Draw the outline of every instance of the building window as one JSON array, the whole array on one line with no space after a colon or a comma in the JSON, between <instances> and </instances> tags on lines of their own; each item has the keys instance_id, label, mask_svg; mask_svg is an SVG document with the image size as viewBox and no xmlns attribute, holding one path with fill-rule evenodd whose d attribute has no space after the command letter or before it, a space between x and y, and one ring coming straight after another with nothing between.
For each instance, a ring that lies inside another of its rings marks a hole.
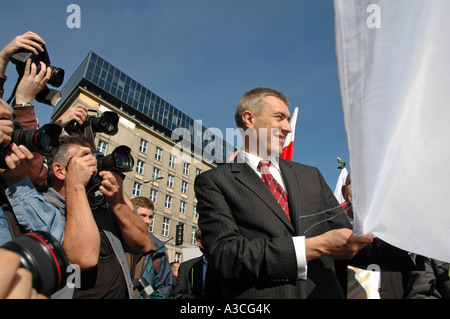
<instances>
[{"instance_id":1,"label":"building window","mask_svg":"<svg viewBox=\"0 0 450 319\"><path fill-rule=\"evenodd\" d=\"M193 210L193 217L194 219L198 219L199 216L196 208L196 205L194 205Z\"/></svg>"},{"instance_id":2,"label":"building window","mask_svg":"<svg viewBox=\"0 0 450 319\"><path fill-rule=\"evenodd\" d=\"M174 155L172 154L170 154L169 165L169 167L174 168L175 168L176 159Z\"/></svg>"},{"instance_id":3,"label":"building window","mask_svg":"<svg viewBox=\"0 0 450 319\"><path fill-rule=\"evenodd\" d=\"M154 229L154 227L155 221L154 221L156 216L154 214L154 217L152 218L150 226L148 227L148 231L152 233L153 233Z\"/></svg>"},{"instance_id":4,"label":"building window","mask_svg":"<svg viewBox=\"0 0 450 319\"><path fill-rule=\"evenodd\" d=\"M162 157L163 151L161 148L157 147L156 146L155 159L155 160L162 161Z\"/></svg>"},{"instance_id":5,"label":"building window","mask_svg":"<svg viewBox=\"0 0 450 319\"><path fill-rule=\"evenodd\" d=\"M181 191L183 194L187 194L188 190L188 182L184 181L182 181L181 190Z\"/></svg>"},{"instance_id":6,"label":"building window","mask_svg":"<svg viewBox=\"0 0 450 319\"><path fill-rule=\"evenodd\" d=\"M169 218L165 217L163 217L162 232L162 236L167 237L169 236L170 220Z\"/></svg>"},{"instance_id":7,"label":"building window","mask_svg":"<svg viewBox=\"0 0 450 319\"><path fill-rule=\"evenodd\" d=\"M155 204L157 203L157 190L155 189L151 189L150 193L150 197L149 195L151 201Z\"/></svg>"},{"instance_id":8,"label":"building window","mask_svg":"<svg viewBox=\"0 0 450 319\"><path fill-rule=\"evenodd\" d=\"M145 141L147 140L141 138L140 142L139 151L145 154L147 153L148 141Z\"/></svg>"},{"instance_id":9,"label":"building window","mask_svg":"<svg viewBox=\"0 0 450 319\"><path fill-rule=\"evenodd\" d=\"M180 206L179 213L184 214L186 214L186 202L182 201L180 201Z\"/></svg>"},{"instance_id":10,"label":"building window","mask_svg":"<svg viewBox=\"0 0 450 319\"><path fill-rule=\"evenodd\" d=\"M141 174L139 175L143 175L144 173L144 164L146 163L142 162L144 161L138 160L136 166L136 173Z\"/></svg>"},{"instance_id":11,"label":"building window","mask_svg":"<svg viewBox=\"0 0 450 319\"><path fill-rule=\"evenodd\" d=\"M140 196L141 192L141 184L137 182L134 182L132 193L133 195L137 197Z\"/></svg>"},{"instance_id":12,"label":"building window","mask_svg":"<svg viewBox=\"0 0 450 319\"><path fill-rule=\"evenodd\" d=\"M181 263L181 261L182 253L178 252L175 252L174 261L180 263Z\"/></svg>"},{"instance_id":13,"label":"building window","mask_svg":"<svg viewBox=\"0 0 450 319\"><path fill-rule=\"evenodd\" d=\"M174 176L169 174L168 176L167 183L167 187L172 188L173 188L174 182Z\"/></svg>"},{"instance_id":14,"label":"building window","mask_svg":"<svg viewBox=\"0 0 450 319\"><path fill-rule=\"evenodd\" d=\"M159 179L158 178L160 177L160 169L156 167L154 167L153 170L152 178L154 182L155 181Z\"/></svg>"},{"instance_id":15,"label":"building window","mask_svg":"<svg viewBox=\"0 0 450 319\"><path fill-rule=\"evenodd\" d=\"M104 155L106 155L108 144L105 142L101 140L99 140L98 143L97 147L97 151L103 154Z\"/></svg>"},{"instance_id":16,"label":"building window","mask_svg":"<svg viewBox=\"0 0 450 319\"><path fill-rule=\"evenodd\" d=\"M165 202L164 204L165 208L170 209L172 208L172 196L168 195L166 195Z\"/></svg>"},{"instance_id":17,"label":"building window","mask_svg":"<svg viewBox=\"0 0 450 319\"><path fill-rule=\"evenodd\" d=\"M192 244L196 244L196 238L195 234L197 229L196 227L192 227L191 236L191 238L190 243Z\"/></svg>"},{"instance_id":18,"label":"building window","mask_svg":"<svg viewBox=\"0 0 450 319\"><path fill-rule=\"evenodd\" d=\"M198 175L202 173L202 170L198 168L196 168L196 175Z\"/></svg>"},{"instance_id":19,"label":"building window","mask_svg":"<svg viewBox=\"0 0 450 319\"><path fill-rule=\"evenodd\" d=\"M190 165L189 163L185 162L183 168L183 174L188 175L189 175L189 171Z\"/></svg>"}]
</instances>

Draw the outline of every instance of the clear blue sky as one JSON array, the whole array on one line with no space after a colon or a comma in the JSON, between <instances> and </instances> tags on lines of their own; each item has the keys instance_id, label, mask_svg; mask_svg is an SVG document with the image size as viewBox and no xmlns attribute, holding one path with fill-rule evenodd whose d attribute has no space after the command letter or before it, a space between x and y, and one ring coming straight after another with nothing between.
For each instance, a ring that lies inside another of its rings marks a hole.
<instances>
[{"instance_id":1,"label":"clear blue sky","mask_svg":"<svg viewBox=\"0 0 450 319\"><path fill-rule=\"evenodd\" d=\"M225 134L225 128L234 128L234 109L242 94L248 90L260 86L269 87L282 91L291 102L291 112L296 105L300 108L295 139L294 160L318 167L333 191L339 174L335 157L339 156L346 162L348 158L347 140L344 128L335 53L334 12L332 0L96 0L49 0L33 1L15 0L2 3L2 28L0 42L3 47L16 36L30 30L36 32L46 41L52 64L64 68L66 72L65 83L87 54L92 50L154 92L195 119L202 120L204 126L218 128ZM81 29L67 28L67 6L73 2L81 7ZM10 64L7 70L8 79L6 87L5 100L9 95L17 77L14 65ZM49 106L37 104L36 108L42 124L49 121L52 110Z\"/></svg>"}]
</instances>

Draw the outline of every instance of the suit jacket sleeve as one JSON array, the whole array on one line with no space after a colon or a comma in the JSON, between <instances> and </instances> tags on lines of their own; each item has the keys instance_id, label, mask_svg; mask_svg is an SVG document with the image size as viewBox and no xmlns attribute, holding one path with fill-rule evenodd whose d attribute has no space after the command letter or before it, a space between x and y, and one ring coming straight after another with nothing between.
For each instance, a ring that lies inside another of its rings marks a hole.
<instances>
[{"instance_id":1,"label":"suit jacket sleeve","mask_svg":"<svg viewBox=\"0 0 450 319\"><path fill-rule=\"evenodd\" d=\"M233 279L247 282L261 279L267 281L274 281L293 280L297 278L297 264L292 237L287 231L283 234L282 230L285 226L277 228L263 212L263 206L240 192L244 189L238 187L226 171L222 169L215 169L198 175L195 182L195 190L198 201L197 210L199 214L199 226L202 232L202 243L208 257L221 277L227 280ZM239 225L235 219L239 217Z\"/></svg>"}]
</instances>

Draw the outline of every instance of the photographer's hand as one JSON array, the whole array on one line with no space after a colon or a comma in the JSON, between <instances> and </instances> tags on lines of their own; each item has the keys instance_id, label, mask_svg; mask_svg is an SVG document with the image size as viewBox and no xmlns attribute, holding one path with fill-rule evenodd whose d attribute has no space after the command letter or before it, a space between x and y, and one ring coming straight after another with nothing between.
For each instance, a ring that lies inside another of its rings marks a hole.
<instances>
[{"instance_id":1,"label":"photographer's hand","mask_svg":"<svg viewBox=\"0 0 450 319\"><path fill-rule=\"evenodd\" d=\"M0 143L1 147L6 147L10 144L13 131L13 123L11 120L7 119L0 119Z\"/></svg>"},{"instance_id":2,"label":"photographer's hand","mask_svg":"<svg viewBox=\"0 0 450 319\"><path fill-rule=\"evenodd\" d=\"M80 125L82 125L86 119L88 110L84 105L78 104L74 106L67 109L61 116L61 117L56 120L55 123L59 125L63 128L65 127L73 120L77 121Z\"/></svg>"},{"instance_id":3,"label":"photographer's hand","mask_svg":"<svg viewBox=\"0 0 450 319\"><path fill-rule=\"evenodd\" d=\"M65 183L66 187L76 187L80 186L84 188L88 183L91 177L97 175L97 161L94 156L92 156L91 150L87 147L80 147L76 153L70 158L68 163L66 166L66 174Z\"/></svg>"},{"instance_id":4,"label":"photographer's hand","mask_svg":"<svg viewBox=\"0 0 450 319\"><path fill-rule=\"evenodd\" d=\"M102 171L98 174L103 179L99 188L99 189L105 197L106 200L111 208L118 204L124 203L123 192L123 182L119 175L110 171Z\"/></svg>"},{"instance_id":5,"label":"photographer's hand","mask_svg":"<svg viewBox=\"0 0 450 319\"><path fill-rule=\"evenodd\" d=\"M9 145L9 150L7 150L7 154L5 157L5 161L7 168L2 175L8 187L14 184L29 175L29 161L33 159L33 154L23 145L17 145L13 143Z\"/></svg>"},{"instance_id":6,"label":"photographer's hand","mask_svg":"<svg viewBox=\"0 0 450 319\"><path fill-rule=\"evenodd\" d=\"M0 249L0 299L46 299L46 297L38 293L32 286L32 274L24 268L20 268L20 259L19 255L11 251L4 249Z\"/></svg>"},{"instance_id":7,"label":"photographer's hand","mask_svg":"<svg viewBox=\"0 0 450 319\"><path fill-rule=\"evenodd\" d=\"M29 31L16 37L7 45L0 51L0 76L4 76L6 69L8 63L11 55L20 49L28 50L32 52L36 55L45 50L40 46L38 42L39 42L45 45L45 41L37 34L33 32Z\"/></svg>"},{"instance_id":8,"label":"photographer's hand","mask_svg":"<svg viewBox=\"0 0 450 319\"><path fill-rule=\"evenodd\" d=\"M26 63L24 74L17 88L15 96L16 104L20 104L28 102L32 103L35 97L42 89L45 85L51 78L51 68L46 66L41 60L40 65L41 70L37 74L37 68L36 64L31 62L31 59L28 59Z\"/></svg>"}]
</instances>

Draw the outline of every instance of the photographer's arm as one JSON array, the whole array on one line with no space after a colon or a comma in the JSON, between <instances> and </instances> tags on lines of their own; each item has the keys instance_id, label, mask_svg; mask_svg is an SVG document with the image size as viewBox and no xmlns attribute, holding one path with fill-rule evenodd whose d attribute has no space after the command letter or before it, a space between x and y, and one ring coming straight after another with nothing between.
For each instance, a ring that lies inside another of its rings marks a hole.
<instances>
[{"instance_id":1,"label":"photographer's arm","mask_svg":"<svg viewBox=\"0 0 450 319\"><path fill-rule=\"evenodd\" d=\"M20 104L33 101L37 93L42 89L49 79L51 70L50 68L46 68L44 64L41 61L41 71L36 75L36 65L29 59L26 65L23 78L21 80L17 88L15 100L16 104ZM47 187L47 169L44 165L45 157L38 153L34 153L34 158L29 164L31 168L29 177L35 186L39 191L44 191ZM20 107L14 107L14 113L15 117L20 123L25 130L36 129L38 124L33 104L32 106Z\"/></svg>"},{"instance_id":2,"label":"photographer's arm","mask_svg":"<svg viewBox=\"0 0 450 319\"><path fill-rule=\"evenodd\" d=\"M6 153L5 160L7 167L3 173L3 177L8 187L5 192L6 196L8 197L18 222L28 231L34 231L39 230L47 232L54 236L61 243L63 239L63 228L60 214L57 208L45 201L42 194L38 193L27 176L29 169L29 162L33 157L32 153L23 145L10 144Z\"/></svg>"},{"instance_id":3,"label":"photographer's arm","mask_svg":"<svg viewBox=\"0 0 450 319\"><path fill-rule=\"evenodd\" d=\"M98 262L100 250L100 234L92 213L87 197L85 187L92 175L97 173L97 161L90 153L90 149L81 147L71 159L66 171L65 186L66 210L66 222L64 230L64 240L63 247L71 263L76 264L83 269L94 267Z\"/></svg>"},{"instance_id":4,"label":"photographer's arm","mask_svg":"<svg viewBox=\"0 0 450 319\"><path fill-rule=\"evenodd\" d=\"M118 174L108 171L102 171L98 174L103 178L102 185L98 188L104 195L107 202L117 218L118 223L123 237L127 245L136 253L145 253L156 249L148 234L147 226L141 218L135 214L129 205L125 195L123 192L123 181Z\"/></svg>"}]
</instances>

